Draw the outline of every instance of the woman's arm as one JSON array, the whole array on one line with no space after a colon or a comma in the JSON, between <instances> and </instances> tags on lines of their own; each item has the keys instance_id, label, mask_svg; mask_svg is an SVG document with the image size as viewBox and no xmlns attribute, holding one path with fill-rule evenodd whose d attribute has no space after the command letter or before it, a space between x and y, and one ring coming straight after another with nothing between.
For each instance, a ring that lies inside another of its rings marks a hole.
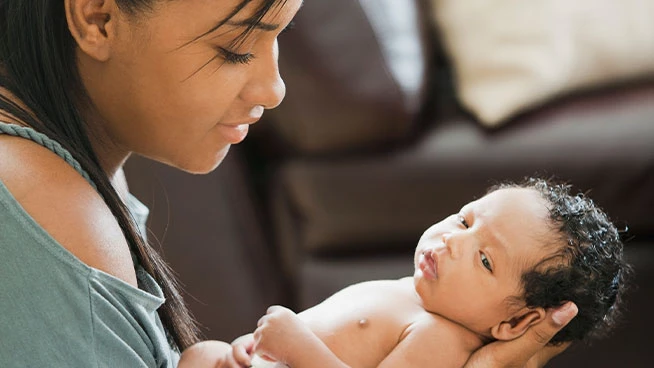
<instances>
[{"instance_id":1,"label":"woman's arm","mask_svg":"<svg viewBox=\"0 0 654 368\"><path fill-rule=\"evenodd\" d=\"M547 311L547 316L543 321L531 327L523 336L511 341L498 341L482 347L471 356L464 368L539 368L544 366L550 359L564 351L570 344L565 344L558 346L546 346L550 339L576 316L578 309L574 303L569 302L558 308Z\"/></svg>"}]
</instances>

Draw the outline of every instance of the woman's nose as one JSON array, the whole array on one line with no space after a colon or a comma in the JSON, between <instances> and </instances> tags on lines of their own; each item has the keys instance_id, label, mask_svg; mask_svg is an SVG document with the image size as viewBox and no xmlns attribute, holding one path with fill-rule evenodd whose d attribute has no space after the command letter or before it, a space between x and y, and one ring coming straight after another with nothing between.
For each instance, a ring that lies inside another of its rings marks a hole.
<instances>
[{"instance_id":1,"label":"woman's nose","mask_svg":"<svg viewBox=\"0 0 654 368\"><path fill-rule=\"evenodd\" d=\"M271 109L277 107L282 101L285 96L286 90L285 85L279 72L278 61L278 48L277 41L275 41L270 52L265 55L257 56L257 64L248 84L241 93L242 99L256 105L262 106L266 109Z\"/></svg>"}]
</instances>

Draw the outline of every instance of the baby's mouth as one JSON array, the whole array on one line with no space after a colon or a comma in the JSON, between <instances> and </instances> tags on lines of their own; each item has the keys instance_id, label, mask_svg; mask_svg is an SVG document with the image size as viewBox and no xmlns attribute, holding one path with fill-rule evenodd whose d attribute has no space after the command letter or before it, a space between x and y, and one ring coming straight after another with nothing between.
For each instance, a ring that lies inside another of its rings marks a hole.
<instances>
[{"instance_id":1,"label":"baby's mouth","mask_svg":"<svg viewBox=\"0 0 654 368\"><path fill-rule=\"evenodd\" d=\"M438 276L438 257L432 249L428 249L423 251L419 262L419 266L424 275L429 278L436 279Z\"/></svg>"}]
</instances>

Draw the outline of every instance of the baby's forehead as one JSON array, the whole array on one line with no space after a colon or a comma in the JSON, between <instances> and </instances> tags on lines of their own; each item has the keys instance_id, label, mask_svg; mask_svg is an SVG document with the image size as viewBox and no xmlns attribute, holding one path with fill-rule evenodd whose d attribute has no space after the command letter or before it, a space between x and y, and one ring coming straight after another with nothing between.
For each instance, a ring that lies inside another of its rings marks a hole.
<instances>
[{"instance_id":1,"label":"baby's forehead","mask_svg":"<svg viewBox=\"0 0 654 368\"><path fill-rule=\"evenodd\" d=\"M493 191L476 200L469 203L462 208L465 210L472 211L474 215L487 221L502 220L513 222L517 225L521 224L520 217L527 217L535 219L542 223L548 222L549 216L549 208L547 200L537 191L530 188L513 187L511 188L504 188Z\"/></svg>"},{"instance_id":2,"label":"baby's forehead","mask_svg":"<svg viewBox=\"0 0 654 368\"><path fill-rule=\"evenodd\" d=\"M530 201L539 201L544 199L536 189L527 187L505 187L503 188L495 189L485 194L481 199L488 197L497 197L501 198L505 200L516 199L520 199Z\"/></svg>"},{"instance_id":3,"label":"baby's forehead","mask_svg":"<svg viewBox=\"0 0 654 368\"><path fill-rule=\"evenodd\" d=\"M502 253L506 263L510 263L512 268L520 274L524 269L532 267L534 263L557 251L563 245L556 230L551 224L547 200L541 196L539 192L530 188L504 188L492 192L463 208L473 213L480 225L481 230L490 242L489 247L493 248Z\"/></svg>"}]
</instances>

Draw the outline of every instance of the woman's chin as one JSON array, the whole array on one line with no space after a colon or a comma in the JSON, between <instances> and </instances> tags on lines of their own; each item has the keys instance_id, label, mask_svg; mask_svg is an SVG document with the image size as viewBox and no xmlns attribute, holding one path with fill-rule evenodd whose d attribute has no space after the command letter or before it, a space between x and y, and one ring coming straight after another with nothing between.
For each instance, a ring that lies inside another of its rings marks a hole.
<instances>
[{"instance_id":1,"label":"woman's chin","mask_svg":"<svg viewBox=\"0 0 654 368\"><path fill-rule=\"evenodd\" d=\"M200 175L210 173L216 169L222 162L228 153L230 145L224 146L224 148L212 155L197 155L183 159L174 160L173 162L164 162L164 163L188 173Z\"/></svg>"}]
</instances>

